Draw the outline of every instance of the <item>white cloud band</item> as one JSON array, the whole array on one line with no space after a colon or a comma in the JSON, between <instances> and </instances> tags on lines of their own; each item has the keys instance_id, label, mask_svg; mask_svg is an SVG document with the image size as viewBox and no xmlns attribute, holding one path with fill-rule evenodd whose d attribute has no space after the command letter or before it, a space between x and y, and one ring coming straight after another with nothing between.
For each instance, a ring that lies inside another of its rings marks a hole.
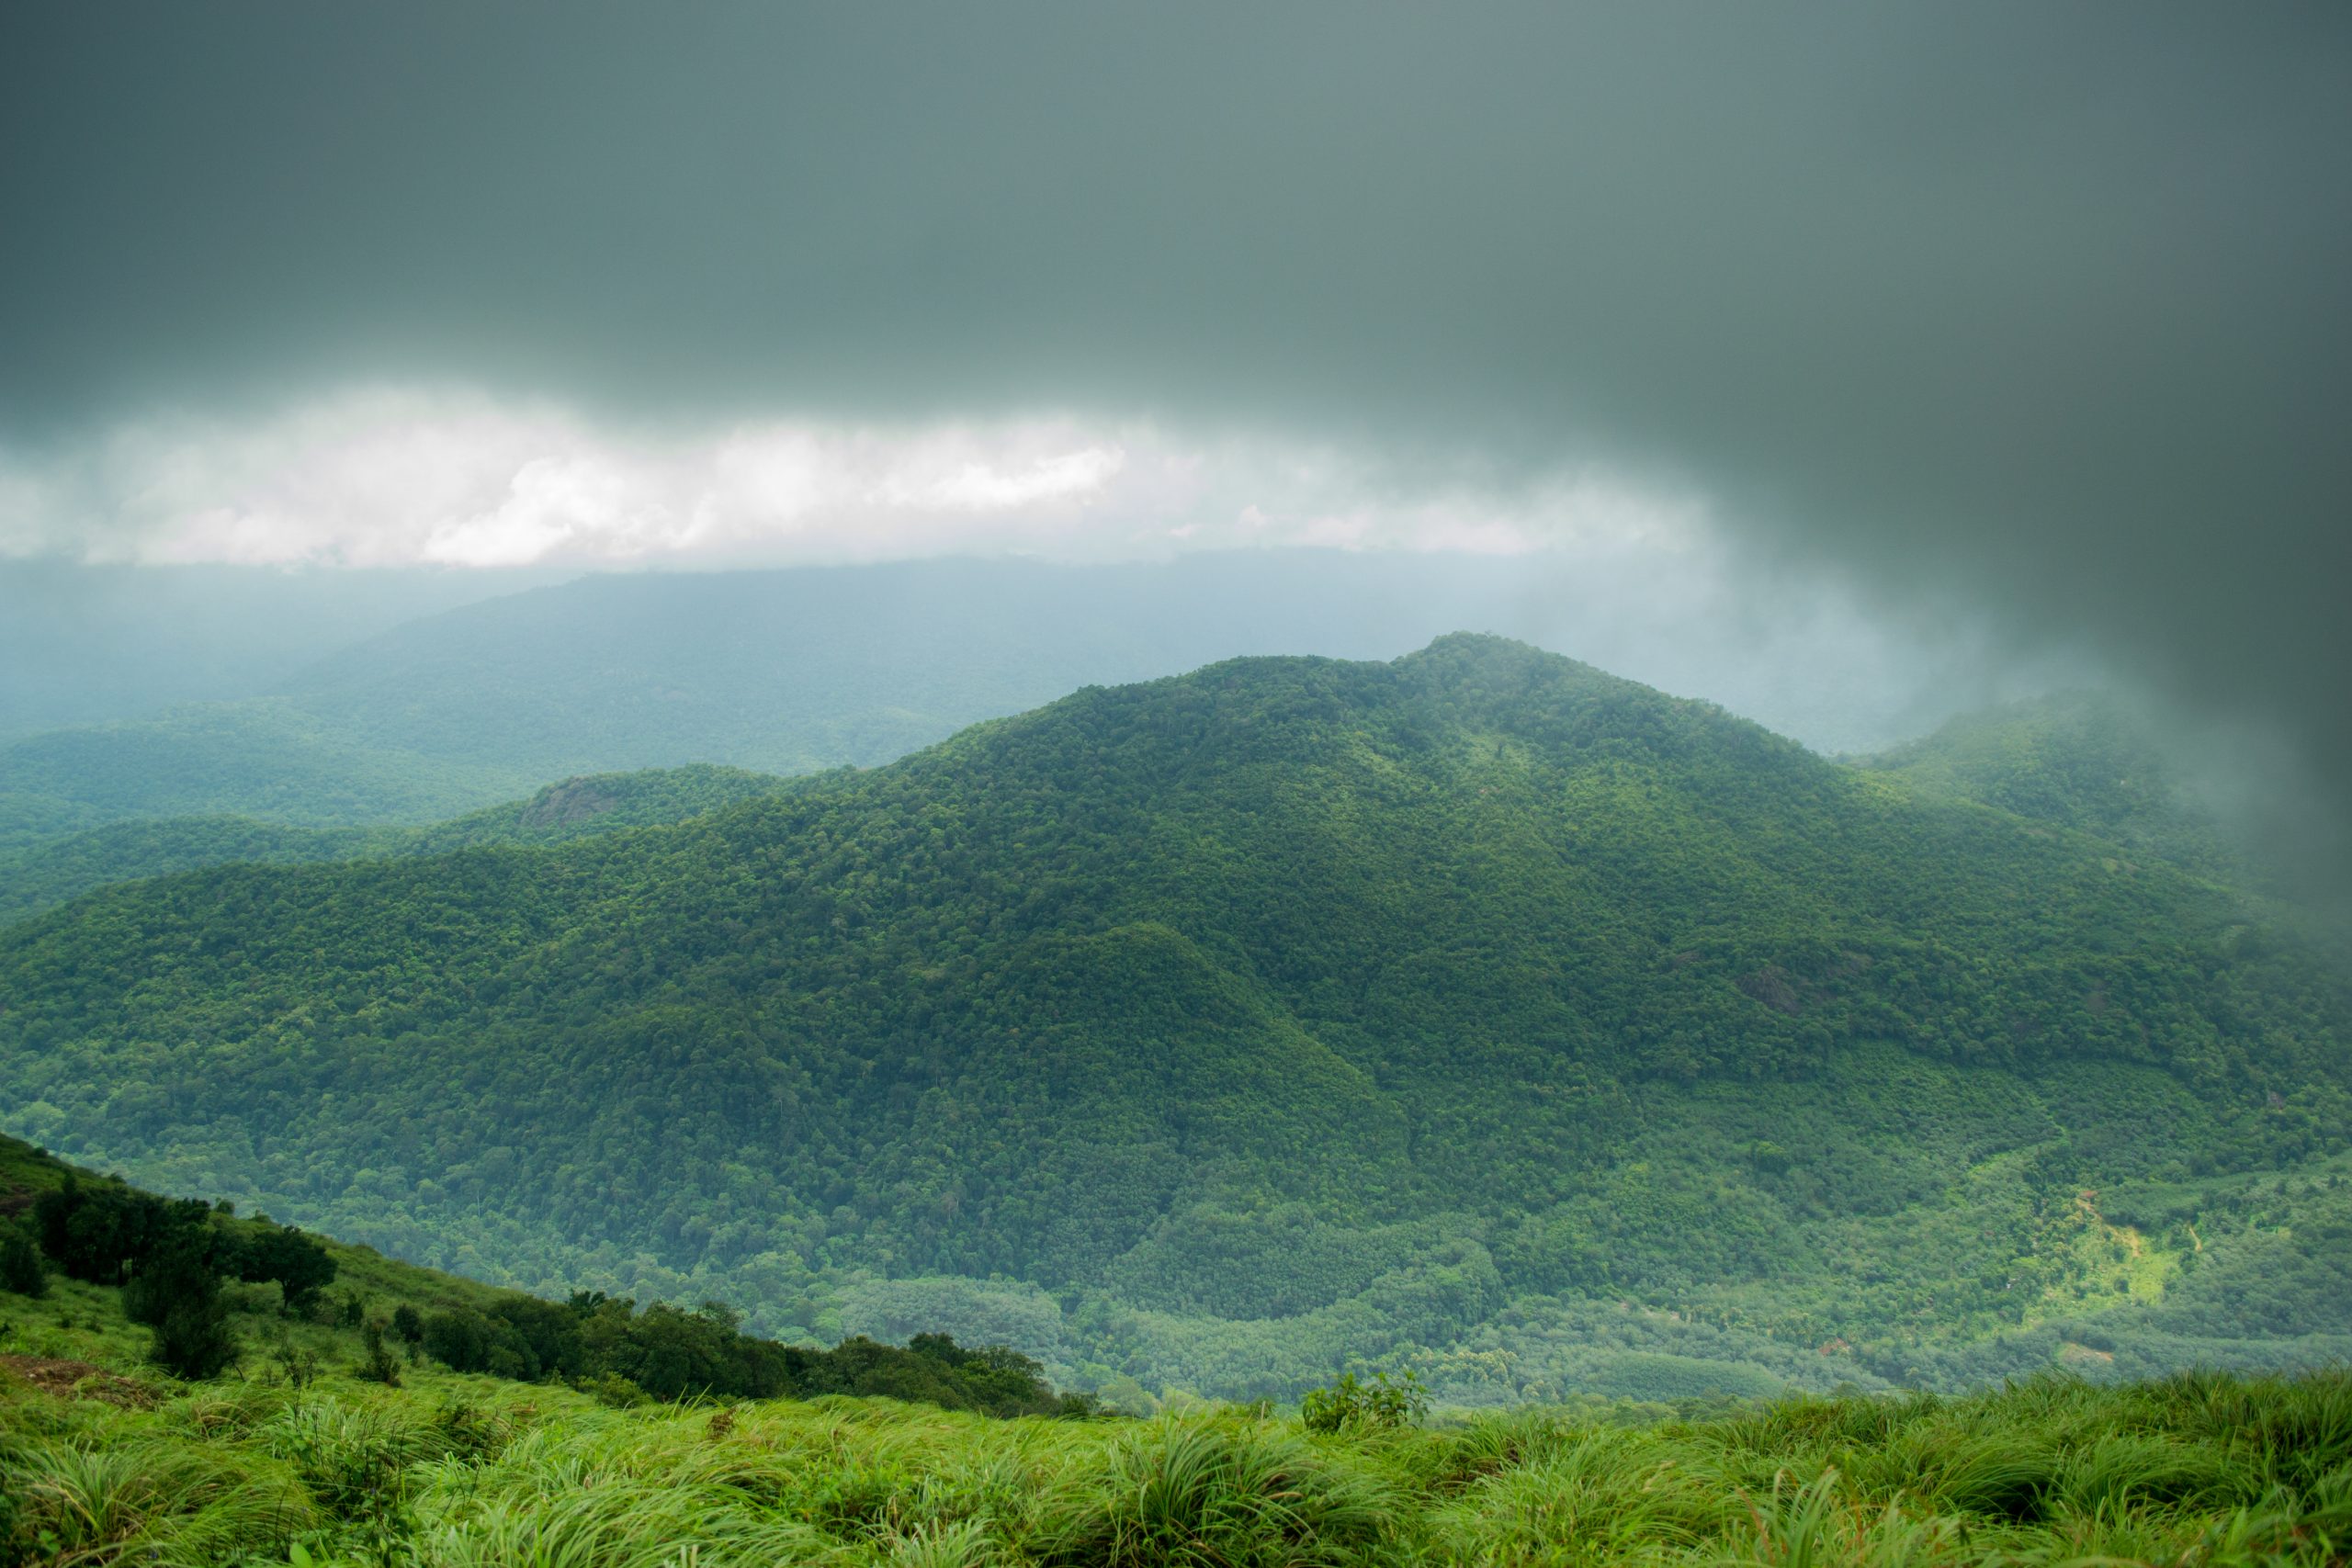
<instances>
[{"instance_id":1,"label":"white cloud band","mask_svg":"<svg viewBox=\"0 0 2352 1568\"><path fill-rule=\"evenodd\" d=\"M1584 471L1504 496L1425 478L1404 484L1363 456L1271 441L1187 441L1151 426L1058 418L891 428L778 420L658 438L608 428L559 408L454 391L355 390L246 423L179 415L129 423L74 448L0 454L0 555L161 563L511 566L545 562L786 563L1015 552L1074 558L1154 557L1189 549L1279 545L1521 553L1558 547L1677 548L1703 521L1699 502Z\"/></svg>"}]
</instances>

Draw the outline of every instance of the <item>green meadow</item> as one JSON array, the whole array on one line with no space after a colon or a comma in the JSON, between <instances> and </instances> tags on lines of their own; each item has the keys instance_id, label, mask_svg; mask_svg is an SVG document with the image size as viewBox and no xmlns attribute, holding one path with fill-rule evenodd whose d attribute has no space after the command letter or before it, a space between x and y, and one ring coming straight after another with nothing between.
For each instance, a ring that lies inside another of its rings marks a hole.
<instances>
[{"instance_id":1,"label":"green meadow","mask_svg":"<svg viewBox=\"0 0 2352 1568\"><path fill-rule=\"evenodd\" d=\"M2290 1380L2196 1376L2109 1388L2050 1378L1971 1397L1804 1397L1700 1412L1624 1403L1310 1432L1293 1413L1214 1404L1133 1418L999 1420L880 1398L607 1407L580 1393L418 1370L394 1390L329 1373L299 1389L266 1370L204 1384L92 1380L91 1397L59 1397L10 1376L0 1389L0 1453L10 1563L431 1565L435 1568L704 1568L788 1564L1115 1564L1229 1568L1358 1564L1747 1563L2343 1563L2352 1533L2352 1381L2337 1373Z\"/></svg>"}]
</instances>

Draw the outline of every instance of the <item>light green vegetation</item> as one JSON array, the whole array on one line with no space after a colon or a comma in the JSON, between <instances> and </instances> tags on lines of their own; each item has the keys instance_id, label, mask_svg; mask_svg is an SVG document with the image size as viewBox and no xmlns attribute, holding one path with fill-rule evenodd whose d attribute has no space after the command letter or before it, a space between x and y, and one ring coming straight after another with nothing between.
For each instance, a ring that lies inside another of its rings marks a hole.
<instances>
[{"instance_id":1,"label":"light green vegetation","mask_svg":"<svg viewBox=\"0 0 2352 1568\"><path fill-rule=\"evenodd\" d=\"M1357 1427L1324 1434L1260 1411L1197 1407L1141 1421L996 1422L877 1399L609 1410L568 1392L433 1374L389 1391L330 1372L300 1391L266 1377L156 1390L152 1410L36 1393L0 1371L0 1465L21 1561L344 1565L769 1568L775 1563L1283 1568L1599 1563L1774 1564L2340 1563L2352 1532L2352 1385L2340 1376L2247 1382L2211 1374L2107 1390L2053 1378L1973 1398L1797 1398L1699 1416L1623 1405L1500 1413L1419 1430Z\"/></svg>"},{"instance_id":2,"label":"light green vegetation","mask_svg":"<svg viewBox=\"0 0 2352 1568\"><path fill-rule=\"evenodd\" d=\"M1290 1399L1351 1363L1416 1371L1453 1403L1979 1382L2061 1364L2111 1376L2204 1362L2293 1367L2352 1351L2349 1222L2346 969L2253 898L2092 838L1825 761L1752 726L1509 642L1455 637L1391 665L1245 660L1140 687L1091 690L876 771L831 774L666 829L330 866L211 868L104 892L0 933L0 1111L9 1128L170 1190L209 1193L502 1284L739 1303L761 1332L822 1338L936 1328L1037 1356L1059 1381L1143 1408L1166 1389Z\"/></svg>"},{"instance_id":3,"label":"light green vegetation","mask_svg":"<svg viewBox=\"0 0 2352 1568\"><path fill-rule=\"evenodd\" d=\"M1385 1378L1310 1393L1300 1414L1182 1402L1145 1419L994 1419L881 1397L654 1404L604 1379L531 1382L452 1371L412 1352L373 1371L364 1323L399 1311L492 1310L495 1292L330 1242L340 1272L322 1312L283 1316L274 1286L232 1287L243 1359L220 1377L180 1382L150 1363L120 1289L54 1276L38 1299L0 1292L0 1568L133 1562L179 1568L286 1562L316 1568L673 1567L682 1564L1247 1565L1675 1563L2339 1563L2352 1537L2352 1379L2340 1372L2252 1382L2212 1373L2103 1387L2057 1374L1962 1399L1895 1394L1640 1403L1590 1393L1500 1412L1428 1411L1411 1385ZM61 1184L63 1168L21 1145L0 1139L0 1194L12 1203Z\"/></svg>"}]
</instances>

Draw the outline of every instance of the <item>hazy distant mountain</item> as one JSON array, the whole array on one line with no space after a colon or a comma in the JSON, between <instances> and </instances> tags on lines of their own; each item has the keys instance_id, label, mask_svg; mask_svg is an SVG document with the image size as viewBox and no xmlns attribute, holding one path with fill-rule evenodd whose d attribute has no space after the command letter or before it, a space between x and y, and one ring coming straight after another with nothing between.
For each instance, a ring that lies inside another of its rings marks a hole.
<instances>
[{"instance_id":1,"label":"hazy distant mountain","mask_svg":"<svg viewBox=\"0 0 2352 1568\"><path fill-rule=\"evenodd\" d=\"M1490 565L1458 562L1408 578L1386 560L1281 557L1080 569L1014 561L933 561L831 570L593 578L465 608L401 626L315 664L280 688L287 700L368 744L549 777L568 772L716 761L782 773L884 761L942 739L977 719L1025 710L1084 685L1161 676L1241 653L1308 651L1392 656L1444 630L1462 599L1496 598L1508 579Z\"/></svg>"},{"instance_id":2,"label":"hazy distant mountain","mask_svg":"<svg viewBox=\"0 0 2352 1568\"><path fill-rule=\"evenodd\" d=\"M298 615L232 574L211 625L226 659L257 670L254 647L311 647L339 608L356 641L232 702L138 714L0 744L0 850L138 818L227 814L310 827L419 824L520 795L554 777L708 761L783 774L883 761L943 739L970 722L1028 709L1082 686L1165 676L1232 656L1278 653L1387 659L1462 626L1510 634L1719 699L1826 748L1883 741L1929 691L1948 708L1963 698L1849 626L1728 625L1702 604L1630 609L1613 581L1565 575L1532 559L1315 552L1231 552L1154 564L1084 567L970 559L755 572L595 577L468 604L386 629L360 590L324 574ZM74 638L62 631L49 663L77 668ZM245 621L293 627L275 644ZM116 586L136 604L166 592Z\"/></svg>"},{"instance_id":3,"label":"hazy distant mountain","mask_svg":"<svg viewBox=\"0 0 2352 1568\"><path fill-rule=\"evenodd\" d=\"M229 1194L414 1258L513 1281L726 1295L776 1329L1012 1323L1064 1359L1220 1392L1295 1392L1348 1356L1408 1353L1458 1397L1514 1397L1567 1384L1659 1390L1993 1376L2047 1364L2064 1347L2133 1367L2352 1350L2352 1257L2295 1238L2341 1234L2352 1000L2343 974L2265 923L2257 903L2078 834L1917 795L1899 779L1838 766L1741 720L1510 642L1455 636L1391 664L1250 659L1144 685L1087 691L870 773L831 774L680 824L566 843L311 867L215 867L107 891L0 933L0 1099L8 1129L175 1188Z\"/></svg>"},{"instance_id":4,"label":"hazy distant mountain","mask_svg":"<svg viewBox=\"0 0 2352 1568\"><path fill-rule=\"evenodd\" d=\"M118 822L0 855L0 922L25 918L103 886L214 865L240 863L287 864L425 853L491 843L548 844L594 833L676 821L743 799L789 787L786 780L735 769L697 765L678 769L571 778L541 789L531 796L427 827L304 828L235 817L164 818Z\"/></svg>"},{"instance_id":5,"label":"hazy distant mountain","mask_svg":"<svg viewBox=\"0 0 2352 1568\"><path fill-rule=\"evenodd\" d=\"M550 577L545 570L321 570L292 571L276 568L85 566L62 560L0 560L0 741L58 728L142 718L172 705L237 701L261 694L313 660L418 616L517 591Z\"/></svg>"}]
</instances>

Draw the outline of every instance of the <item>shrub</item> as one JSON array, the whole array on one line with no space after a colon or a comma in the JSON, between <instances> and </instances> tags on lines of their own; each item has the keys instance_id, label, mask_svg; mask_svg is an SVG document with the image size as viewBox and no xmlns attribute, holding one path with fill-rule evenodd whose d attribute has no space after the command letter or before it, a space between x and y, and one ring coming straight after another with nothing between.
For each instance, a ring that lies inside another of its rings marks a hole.
<instances>
[{"instance_id":1,"label":"shrub","mask_svg":"<svg viewBox=\"0 0 2352 1568\"><path fill-rule=\"evenodd\" d=\"M215 1377L237 1361L242 1348L228 1325L228 1312L215 1285L200 1296L183 1299L170 1307L153 1331L151 1357L175 1375L191 1381Z\"/></svg>"},{"instance_id":2,"label":"shrub","mask_svg":"<svg viewBox=\"0 0 2352 1568\"><path fill-rule=\"evenodd\" d=\"M238 1359L240 1347L229 1325L227 1306L220 1297L220 1280L192 1236L181 1235L145 1258L123 1295L126 1313L134 1321L153 1326L152 1358L175 1375L195 1381L213 1377Z\"/></svg>"},{"instance_id":3,"label":"shrub","mask_svg":"<svg viewBox=\"0 0 2352 1568\"><path fill-rule=\"evenodd\" d=\"M1427 1415L1428 1396L1417 1375L1408 1371L1400 1375L1380 1372L1368 1383L1360 1382L1352 1371L1344 1374L1332 1385L1309 1391L1301 1403L1301 1421L1310 1431L1331 1432L1369 1428L1396 1428L1416 1425Z\"/></svg>"},{"instance_id":4,"label":"shrub","mask_svg":"<svg viewBox=\"0 0 2352 1568\"><path fill-rule=\"evenodd\" d=\"M360 1378L392 1387L400 1386L401 1380L396 1363L385 1342L383 1323L371 1319L362 1328L364 1359L354 1374Z\"/></svg>"}]
</instances>

